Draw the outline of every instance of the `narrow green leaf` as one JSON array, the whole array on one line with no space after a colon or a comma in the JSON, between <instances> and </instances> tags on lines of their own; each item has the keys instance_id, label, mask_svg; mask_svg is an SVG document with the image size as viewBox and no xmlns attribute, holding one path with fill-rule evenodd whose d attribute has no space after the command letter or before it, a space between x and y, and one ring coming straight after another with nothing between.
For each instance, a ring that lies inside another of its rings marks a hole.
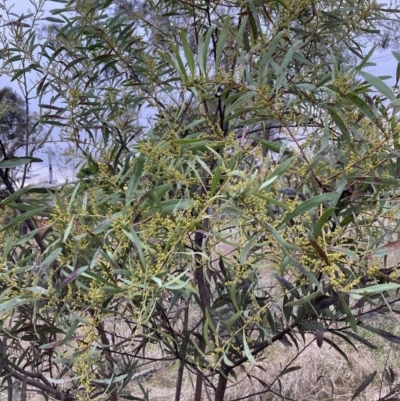
<instances>
[{"instance_id":1,"label":"narrow green leaf","mask_svg":"<svg viewBox=\"0 0 400 401\"><path fill-rule=\"evenodd\" d=\"M184 131L188 131L193 128L202 123L206 122L206 119L204 118L200 118L190 123L182 128Z\"/></svg>"},{"instance_id":2,"label":"narrow green leaf","mask_svg":"<svg viewBox=\"0 0 400 401\"><path fill-rule=\"evenodd\" d=\"M18 190L12 194L6 197L0 204L5 207L5 206L9 206L10 204L14 202L18 199L22 197L21 196L28 192L30 187L28 186L25 187Z\"/></svg>"},{"instance_id":3,"label":"narrow green leaf","mask_svg":"<svg viewBox=\"0 0 400 401\"><path fill-rule=\"evenodd\" d=\"M98 274L92 271L88 271L86 270L82 275L82 276L87 277L89 277L93 279L99 283L103 284L107 286L115 288L119 288L120 287L115 287L112 283L108 282L105 278Z\"/></svg>"},{"instance_id":4,"label":"narrow green leaf","mask_svg":"<svg viewBox=\"0 0 400 401\"><path fill-rule=\"evenodd\" d=\"M265 224L265 228L272 234L279 243L281 245L282 249L283 252L286 253L288 249L299 251L302 251L302 248L299 247L291 244L285 241L279 233L273 226L269 224ZM293 263L297 263L299 262L295 259L289 254L287 254L291 261L295 262Z\"/></svg>"},{"instance_id":5,"label":"narrow green leaf","mask_svg":"<svg viewBox=\"0 0 400 401\"><path fill-rule=\"evenodd\" d=\"M348 362L349 362L349 360L346 354L335 342L331 340L324 336L323 341L327 343L336 350L339 354L343 356L344 359Z\"/></svg>"},{"instance_id":6,"label":"narrow green leaf","mask_svg":"<svg viewBox=\"0 0 400 401\"><path fill-rule=\"evenodd\" d=\"M68 63L64 70L64 72L70 69L81 62L87 60L87 58L86 56L82 56L75 59Z\"/></svg>"},{"instance_id":7,"label":"narrow green leaf","mask_svg":"<svg viewBox=\"0 0 400 401\"><path fill-rule=\"evenodd\" d=\"M266 202L268 202L268 204L275 205L284 210L288 211L290 208L289 206L278 200L264 195L265 194L258 193L256 193L253 195L261 199L262 199Z\"/></svg>"},{"instance_id":8,"label":"narrow green leaf","mask_svg":"<svg viewBox=\"0 0 400 401\"><path fill-rule=\"evenodd\" d=\"M52 264L62 252L63 251L63 247L59 247L55 249L42 261L41 266L43 269L47 269L48 267L52 265Z\"/></svg>"},{"instance_id":9,"label":"narrow green leaf","mask_svg":"<svg viewBox=\"0 0 400 401\"><path fill-rule=\"evenodd\" d=\"M1 303L0 304L0 314L4 314L16 308L29 303L33 302L37 299L32 297L27 297L23 298L20 296L18 296Z\"/></svg>"},{"instance_id":10,"label":"narrow green leaf","mask_svg":"<svg viewBox=\"0 0 400 401\"><path fill-rule=\"evenodd\" d=\"M67 343L70 339L75 333L79 323L80 322L76 319L75 319L72 324L65 336L59 343L58 346L61 346Z\"/></svg>"},{"instance_id":11,"label":"narrow green leaf","mask_svg":"<svg viewBox=\"0 0 400 401\"><path fill-rule=\"evenodd\" d=\"M65 287L71 283L75 280L83 273L88 269L88 266L83 266L75 270L63 280L61 282L58 286L58 288L59 290Z\"/></svg>"},{"instance_id":12,"label":"narrow green leaf","mask_svg":"<svg viewBox=\"0 0 400 401\"><path fill-rule=\"evenodd\" d=\"M268 179L262 183L258 189L260 191L269 192L271 189L275 181L279 178L278 176L274 176L274 177Z\"/></svg>"},{"instance_id":13,"label":"narrow green leaf","mask_svg":"<svg viewBox=\"0 0 400 401\"><path fill-rule=\"evenodd\" d=\"M12 168L28 164L34 162L43 162L43 160L35 157L22 157L18 158L14 157L13 158L1 161L0 162L0 168Z\"/></svg>"},{"instance_id":14,"label":"narrow green leaf","mask_svg":"<svg viewBox=\"0 0 400 401\"><path fill-rule=\"evenodd\" d=\"M281 144L276 142L274 142L256 137L250 137L257 142L260 142L264 147L276 153L280 153L281 148Z\"/></svg>"},{"instance_id":15,"label":"narrow green leaf","mask_svg":"<svg viewBox=\"0 0 400 401\"><path fill-rule=\"evenodd\" d=\"M262 32L262 28L261 28L259 19L257 9L253 1L251 0L247 0L248 6L250 7L247 7L249 21L250 25L253 35L254 40L256 41L259 35L259 32Z\"/></svg>"},{"instance_id":16,"label":"narrow green leaf","mask_svg":"<svg viewBox=\"0 0 400 401\"><path fill-rule=\"evenodd\" d=\"M397 99L389 103L388 108L400 108L400 99ZM399 80L400 78L400 73L399 75ZM399 65L400 67L400 62Z\"/></svg>"},{"instance_id":17,"label":"narrow green leaf","mask_svg":"<svg viewBox=\"0 0 400 401\"><path fill-rule=\"evenodd\" d=\"M317 224L315 225L314 232L314 237L317 238L321 233L324 226L326 222L332 214L337 209L335 208L329 208L325 210L318 220Z\"/></svg>"},{"instance_id":18,"label":"narrow green leaf","mask_svg":"<svg viewBox=\"0 0 400 401\"><path fill-rule=\"evenodd\" d=\"M322 294L321 293L318 289L318 291L312 293L298 300L289 302L284 305L286 306L296 306L304 304L309 302L318 296Z\"/></svg>"},{"instance_id":19,"label":"narrow green leaf","mask_svg":"<svg viewBox=\"0 0 400 401\"><path fill-rule=\"evenodd\" d=\"M243 315L244 312L245 311L241 310L237 312L228 319L227 324L228 331L230 332L232 331L232 327L235 322Z\"/></svg>"},{"instance_id":20,"label":"narrow green leaf","mask_svg":"<svg viewBox=\"0 0 400 401\"><path fill-rule=\"evenodd\" d=\"M214 348L212 344L209 339L209 331L210 319L205 318L204 321L202 333L203 334L203 338L205 342L208 349L212 352Z\"/></svg>"},{"instance_id":21,"label":"narrow green leaf","mask_svg":"<svg viewBox=\"0 0 400 401\"><path fill-rule=\"evenodd\" d=\"M239 258L239 262L242 266L247 260L247 258L250 251L254 246L258 239L263 233L258 233L258 234L252 237L243 248L240 254Z\"/></svg>"},{"instance_id":22,"label":"narrow green leaf","mask_svg":"<svg viewBox=\"0 0 400 401\"><path fill-rule=\"evenodd\" d=\"M379 284L362 288L345 291L345 293L352 295L361 296L365 294L369 295L394 290L396 290L400 288L400 284L392 283L389 283L385 284Z\"/></svg>"},{"instance_id":23,"label":"narrow green leaf","mask_svg":"<svg viewBox=\"0 0 400 401\"><path fill-rule=\"evenodd\" d=\"M137 249L140 262L143 268L145 268L145 260L142 247L142 244L135 230L131 227L129 232L125 230L123 230L124 234L129 238L133 245L135 245L136 249Z\"/></svg>"},{"instance_id":24,"label":"narrow green leaf","mask_svg":"<svg viewBox=\"0 0 400 401\"><path fill-rule=\"evenodd\" d=\"M292 60L295 53L300 46L305 44L304 40L300 39L293 43L289 48L284 57L281 65L280 66L279 72L280 74L284 73L288 65L291 61Z\"/></svg>"},{"instance_id":25,"label":"narrow green leaf","mask_svg":"<svg viewBox=\"0 0 400 401\"><path fill-rule=\"evenodd\" d=\"M49 16L41 19L44 20L55 23L65 23L65 20L58 18Z\"/></svg>"},{"instance_id":26,"label":"narrow green leaf","mask_svg":"<svg viewBox=\"0 0 400 401\"><path fill-rule=\"evenodd\" d=\"M331 81L332 81L332 73L330 72L325 75L319 80L317 81L316 86L316 87L320 87L325 84Z\"/></svg>"},{"instance_id":27,"label":"narrow green leaf","mask_svg":"<svg viewBox=\"0 0 400 401\"><path fill-rule=\"evenodd\" d=\"M396 51L392 51L392 53L397 60L399 63L400 61L400 53Z\"/></svg>"},{"instance_id":28,"label":"narrow green leaf","mask_svg":"<svg viewBox=\"0 0 400 401\"><path fill-rule=\"evenodd\" d=\"M255 94L254 92L250 91L248 92L243 94L232 104L227 108L225 113L226 115L227 116L234 112L236 109L241 107L245 103L249 101L254 98ZM242 112L245 113L245 111Z\"/></svg>"},{"instance_id":29,"label":"narrow green leaf","mask_svg":"<svg viewBox=\"0 0 400 401\"><path fill-rule=\"evenodd\" d=\"M209 47L210 42L212 33L213 33L213 27L210 27L207 31L203 39L203 36L200 37L198 49L198 55L199 65L201 72L203 76L207 76L207 63Z\"/></svg>"},{"instance_id":30,"label":"narrow green leaf","mask_svg":"<svg viewBox=\"0 0 400 401\"><path fill-rule=\"evenodd\" d=\"M111 5L111 4L113 0L105 0L102 6L103 10L104 9Z\"/></svg>"},{"instance_id":31,"label":"narrow green leaf","mask_svg":"<svg viewBox=\"0 0 400 401\"><path fill-rule=\"evenodd\" d=\"M244 330L242 335L243 341L243 343L245 354L249 362L250 362L253 364L257 364L257 363L252 354L249 347L246 338L246 334Z\"/></svg>"},{"instance_id":32,"label":"narrow green leaf","mask_svg":"<svg viewBox=\"0 0 400 401\"><path fill-rule=\"evenodd\" d=\"M369 331L378 335L388 341L398 344L400 344L400 337L398 336L393 335L393 334L381 329L369 326L364 324L360 324L360 327L365 329Z\"/></svg>"},{"instance_id":33,"label":"narrow green leaf","mask_svg":"<svg viewBox=\"0 0 400 401\"><path fill-rule=\"evenodd\" d=\"M238 45L236 46L241 46L243 42L244 37L245 29L248 29L248 16L246 15L247 16L243 16L241 24L238 30L236 35L235 42Z\"/></svg>"},{"instance_id":34,"label":"narrow green leaf","mask_svg":"<svg viewBox=\"0 0 400 401\"><path fill-rule=\"evenodd\" d=\"M218 166L215 171L213 177L211 184L210 193L210 198L212 198L215 194L219 185L222 172L222 170L220 166Z\"/></svg>"},{"instance_id":35,"label":"narrow green leaf","mask_svg":"<svg viewBox=\"0 0 400 401\"><path fill-rule=\"evenodd\" d=\"M11 82L15 81L23 75L24 75L32 71L33 70L39 71L40 73L40 67L38 64L32 63L34 64L30 64L28 67L21 69L20 69L15 73L11 79Z\"/></svg>"},{"instance_id":36,"label":"narrow green leaf","mask_svg":"<svg viewBox=\"0 0 400 401\"><path fill-rule=\"evenodd\" d=\"M66 229L65 230L63 237L63 240L61 240L65 243L69 236L69 235L74 223L74 217L72 217Z\"/></svg>"},{"instance_id":37,"label":"narrow green leaf","mask_svg":"<svg viewBox=\"0 0 400 401\"><path fill-rule=\"evenodd\" d=\"M352 400L353 400L359 396L373 381L377 373L377 371L374 371L373 373L366 377L366 378L356 390L351 399Z\"/></svg>"},{"instance_id":38,"label":"narrow green leaf","mask_svg":"<svg viewBox=\"0 0 400 401\"><path fill-rule=\"evenodd\" d=\"M346 98L352 102L369 120L375 124L377 123L377 118L374 113L372 109L370 107L365 101L355 94L353 93L346 93Z\"/></svg>"},{"instance_id":39,"label":"narrow green leaf","mask_svg":"<svg viewBox=\"0 0 400 401\"><path fill-rule=\"evenodd\" d=\"M53 110L60 112L60 113L65 111L68 109L60 107L52 105L53 104L39 104L40 109L41 108ZM47 116L45 113L44 117L46 118ZM52 118L54 118L53 116Z\"/></svg>"},{"instance_id":40,"label":"narrow green leaf","mask_svg":"<svg viewBox=\"0 0 400 401\"><path fill-rule=\"evenodd\" d=\"M176 210L183 210L192 207L194 203L193 199L175 199L171 200L162 202L162 209L163 213L171 213L175 211Z\"/></svg>"},{"instance_id":41,"label":"narrow green leaf","mask_svg":"<svg viewBox=\"0 0 400 401\"><path fill-rule=\"evenodd\" d=\"M396 81L395 85L397 86L399 82L400 78L400 53L396 51L392 51L393 56L394 55L398 62L396 70Z\"/></svg>"},{"instance_id":42,"label":"narrow green leaf","mask_svg":"<svg viewBox=\"0 0 400 401\"><path fill-rule=\"evenodd\" d=\"M354 344L347 336L338 330L329 330L329 333L331 333L341 338L351 346L357 351L358 351L357 347ZM346 332L347 335L350 332Z\"/></svg>"},{"instance_id":43,"label":"narrow green leaf","mask_svg":"<svg viewBox=\"0 0 400 401\"><path fill-rule=\"evenodd\" d=\"M316 196L303 202L297 206L295 210L287 215L283 220L281 224L284 224L298 216L303 214L311 209L319 206L325 202L326 202L333 199L331 198L337 193L335 192L330 192L332 193L327 193L319 195Z\"/></svg>"},{"instance_id":44,"label":"narrow green leaf","mask_svg":"<svg viewBox=\"0 0 400 401\"><path fill-rule=\"evenodd\" d=\"M355 339L365 345L372 349L377 349L379 348L364 338L354 332L348 331L341 332Z\"/></svg>"},{"instance_id":45,"label":"narrow green leaf","mask_svg":"<svg viewBox=\"0 0 400 401\"><path fill-rule=\"evenodd\" d=\"M354 332L357 332L357 323L348 305L343 297L344 296L340 293L337 293L338 297L346 315L349 321L350 325Z\"/></svg>"},{"instance_id":46,"label":"narrow green leaf","mask_svg":"<svg viewBox=\"0 0 400 401\"><path fill-rule=\"evenodd\" d=\"M125 205L127 206L131 204L132 202L136 200L135 193L136 189L139 184L142 177L144 166L145 161L145 157L141 154L136 160L132 171L132 175L129 181L126 193L125 201Z\"/></svg>"},{"instance_id":47,"label":"narrow green leaf","mask_svg":"<svg viewBox=\"0 0 400 401\"><path fill-rule=\"evenodd\" d=\"M275 176L281 177L291 165L294 159L292 156L291 158L290 158L286 160L273 170L273 172L268 176L268 180Z\"/></svg>"},{"instance_id":48,"label":"narrow green leaf","mask_svg":"<svg viewBox=\"0 0 400 401\"><path fill-rule=\"evenodd\" d=\"M223 355L223 359L224 363L228 366L234 366L234 362L233 364L228 358L225 352Z\"/></svg>"},{"instance_id":49,"label":"narrow green leaf","mask_svg":"<svg viewBox=\"0 0 400 401\"><path fill-rule=\"evenodd\" d=\"M283 370L279 373L278 377L282 377L282 376L296 371L301 369L303 367L299 366L292 366L294 367L289 367Z\"/></svg>"},{"instance_id":50,"label":"narrow green leaf","mask_svg":"<svg viewBox=\"0 0 400 401\"><path fill-rule=\"evenodd\" d=\"M346 187L347 181L347 177L344 175L343 174L336 186L336 194L332 199L332 206L333 206L337 207L343 192Z\"/></svg>"},{"instance_id":51,"label":"narrow green leaf","mask_svg":"<svg viewBox=\"0 0 400 401\"><path fill-rule=\"evenodd\" d=\"M43 207L36 210L29 211L25 213L21 214L15 218L8 224L0 230L0 232L8 230L9 228L16 227L21 223L39 214L45 210L47 208Z\"/></svg>"},{"instance_id":52,"label":"narrow green leaf","mask_svg":"<svg viewBox=\"0 0 400 401\"><path fill-rule=\"evenodd\" d=\"M97 235L106 230L110 227L113 221L114 220L110 218L105 220L95 227L93 231L93 234Z\"/></svg>"},{"instance_id":53,"label":"narrow green leaf","mask_svg":"<svg viewBox=\"0 0 400 401\"><path fill-rule=\"evenodd\" d=\"M178 61L165 53L158 51L159 55L166 61L175 69L179 76L182 82L186 82L186 77L184 73L184 68L181 60L182 68L180 66ZM183 67L183 72L182 70Z\"/></svg>"},{"instance_id":54,"label":"narrow green leaf","mask_svg":"<svg viewBox=\"0 0 400 401\"><path fill-rule=\"evenodd\" d=\"M386 83L385 83L379 78L373 75L366 72L360 72L360 75L368 82L373 86L382 94L388 98L389 100L393 101L397 98L396 97L393 92Z\"/></svg>"},{"instance_id":55,"label":"narrow green leaf","mask_svg":"<svg viewBox=\"0 0 400 401\"><path fill-rule=\"evenodd\" d=\"M186 34L184 29L181 29L181 30L180 34L184 51L186 58L192 77L195 75L195 62L193 53L190 48L187 39Z\"/></svg>"},{"instance_id":56,"label":"narrow green leaf","mask_svg":"<svg viewBox=\"0 0 400 401\"><path fill-rule=\"evenodd\" d=\"M216 48L215 63L215 71L218 71L220 65L222 54L223 48L225 47L225 43L229 32L229 29L231 25L231 20L230 16L225 17L225 18L223 26L220 32L219 37Z\"/></svg>"},{"instance_id":57,"label":"narrow green leaf","mask_svg":"<svg viewBox=\"0 0 400 401\"><path fill-rule=\"evenodd\" d=\"M273 53L275 52L276 48L280 41L283 35L286 33L285 30L281 30L281 31L277 33L274 37L269 43L267 52L264 55L261 60L261 64L259 70L259 74L257 82L257 87L260 87L264 85L265 81L265 73L267 69Z\"/></svg>"},{"instance_id":58,"label":"narrow green leaf","mask_svg":"<svg viewBox=\"0 0 400 401\"><path fill-rule=\"evenodd\" d=\"M236 292L237 286L235 282L233 282L230 287L230 298L234 307L237 312L241 310L239 307L237 299L237 290Z\"/></svg>"},{"instance_id":59,"label":"narrow green leaf","mask_svg":"<svg viewBox=\"0 0 400 401\"><path fill-rule=\"evenodd\" d=\"M12 237L8 237L7 240L6 244L3 250L2 259L3 262L7 260L7 258L14 246L14 238Z\"/></svg>"},{"instance_id":60,"label":"narrow green leaf","mask_svg":"<svg viewBox=\"0 0 400 401\"><path fill-rule=\"evenodd\" d=\"M46 288L41 287L37 285L33 286L35 287L26 287L26 290L32 292L36 294L45 295L47 295L47 291Z\"/></svg>"},{"instance_id":61,"label":"narrow green leaf","mask_svg":"<svg viewBox=\"0 0 400 401\"><path fill-rule=\"evenodd\" d=\"M182 81L185 82L187 77L186 69L183 62L180 54L179 49L175 44L172 44L171 46L174 52L175 57L174 62L177 71L181 77Z\"/></svg>"},{"instance_id":62,"label":"narrow green leaf","mask_svg":"<svg viewBox=\"0 0 400 401\"><path fill-rule=\"evenodd\" d=\"M70 212L74 201L78 192L79 189L81 185L80 181L74 188L74 189L71 196L68 204L67 211Z\"/></svg>"},{"instance_id":63,"label":"narrow green leaf","mask_svg":"<svg viewBox=\"0 0 400 401\"><path fill-rule=\"evenodd\" d=\"M360 64L356 67L355 67L354 71L361 71L368 62L376 49L377 46L375 44L370 50L368 53L363 59Z\"/></svg>"},{"instance_id":64,"label":"narrow green leaf","mask_svg":"<svg viewBox=\"0 0 400 401\"><path fill-rule=\"evenodd\" d=\"M291 282L287 280L283 277L274 272L271 274L277 279L280 284L288 290L298 299L299 299L299 294L297 290L296 290L294 286Z\"/></svg>"},{"instance_id":65,"label":"narrow green leaf","mask_svg":"<svg viewBox=\"0 0 400 401\"><path fill-rule=\"evenodd\" d=\"M351 137L350 132L347 127L347 126L342 118L338 113L336 110L331 107L327 107L328 111L336 125L337 125L343 136L346 141L351 148L353 148L351 141Z\"/></svg>"},{"instance_id":66,"label":"narrow green leaf","mask_svg":"<svg viewBox=\"0 0 400 401\"><path fill-rule=\"evenodd\" d=\"M212 319L211 318L210 312L208 308L206 308L205 311L206 320L208 320L208 326L215 335L219 335L218 334L216 327L215 327Z\"/></svg>"}]
</instances>

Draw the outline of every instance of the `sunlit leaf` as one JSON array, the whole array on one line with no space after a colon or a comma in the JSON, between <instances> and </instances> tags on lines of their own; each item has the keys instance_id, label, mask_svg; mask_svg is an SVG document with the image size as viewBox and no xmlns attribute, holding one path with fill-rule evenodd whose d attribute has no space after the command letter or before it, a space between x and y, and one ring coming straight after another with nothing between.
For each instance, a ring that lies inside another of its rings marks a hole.
<instances>
[{"instance_id":1,"label":"sunlit leaf","mask_svg":"<svg viewBox=\"0 0 400 401\"><path fill-rule=\"evenodd\" d=\"M360 75L373 86L382 94L388 98L389 100L394 101L396 98L392 91L387 84L383 82L380 78L373 75L364 71L359 73L361 74Z\"/></svg>"}]
</instances>

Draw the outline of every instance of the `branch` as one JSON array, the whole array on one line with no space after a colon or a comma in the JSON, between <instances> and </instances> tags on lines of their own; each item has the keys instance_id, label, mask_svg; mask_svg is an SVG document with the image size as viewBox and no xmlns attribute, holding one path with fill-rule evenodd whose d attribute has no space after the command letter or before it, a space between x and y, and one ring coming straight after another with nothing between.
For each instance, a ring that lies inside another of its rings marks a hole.
<instances>
[{"instance_id":1,"label":"branch","mask_svg":"<svg viewBox=\"0 0 400 401\"><path fill-rule=\"evenodd\" d=\"M19 381L20 381L36 388L52 396L56 399L62 401L79 401L75 397L57 390L51 386L49 386L43 383L28 377L28 375L19 373L15 371L11 368L6 360L1 358L0 363L1 368L7 372L13 377ZM2 355L4 355L3 343L0 339L0 350Z\"/></svg>"},{"instance_id":2,"label":"branch","mask_svg":"<svg viewBox=\"0 0 400 401\"><path fill-rule=\"evenodd\" d=\"M10 180L3 169L0 169L0 177L3 181L7 189L11 195L15 193L15 190ZM36 233L34 237L41 251L44 252L46 248L46 247L40 234ZM31 218L29 218L25 221L30 231L35 231L37 228ZM14 200L17 203L22 204L22 202L20 198L18 198ZM25 210L20 210L21 215L22 214L26 212Z\"/></svg>"}]
</instances>

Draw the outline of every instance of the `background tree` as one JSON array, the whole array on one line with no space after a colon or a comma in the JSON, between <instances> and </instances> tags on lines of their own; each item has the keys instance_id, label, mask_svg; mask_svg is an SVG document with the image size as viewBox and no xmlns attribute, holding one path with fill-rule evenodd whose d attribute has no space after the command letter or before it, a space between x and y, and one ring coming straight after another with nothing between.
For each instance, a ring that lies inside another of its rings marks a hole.
<instances>
[{"instance_id":1,"label":"background tree","mask_svg":"<svg viewBox=\"0 0 400 401\"><path fill-rule=\"evenodd\" d=\"M32 157L44 144L46 137L42 131L42 127L35 120L35 116L28 116L26 113L25 102L18 94L9 87L5 87L0 92L0 109L1 107L0 122L1 132L0 147L2 154L4 160L21 156L26 157ZM18 180L25 182L25 174L19 173ZM18 178L14 175L13 180ZM20 182L15 184L19 186Z\"/></svg>"},{"instance_id":2,"label":"background tree","mask_svg":"<svg viewBox=\"0 0 400 401\"><path fill-rule=\"evenodd\" d=\"M0 92L0 101L2 108L1 122L3 141L1 142L10 141L14 141L20 144L24 142L25 133L26 117L24 111L24 104L23 99L18 96L11 88L5 87ZM12 150L11 153L15 153Z\"/></svg>"}]
</instances>

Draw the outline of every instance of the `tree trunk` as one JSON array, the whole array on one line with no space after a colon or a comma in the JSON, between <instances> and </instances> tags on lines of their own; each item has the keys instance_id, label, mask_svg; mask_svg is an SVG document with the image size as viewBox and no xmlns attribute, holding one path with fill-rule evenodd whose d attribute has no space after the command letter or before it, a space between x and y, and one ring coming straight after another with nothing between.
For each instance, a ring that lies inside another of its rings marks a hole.
<instances>
[{"instance_id":1,"label":"tree trunk","mask_svg":"<svg viewBox=\"0 0 400 401\"><path fill-rule=\"evenodd\" d=\"M224 367L224 364L221 368L221 371L219 375L219 379L215 395L215 401L224 401L228 380L229 371L230 369L225 365Z\"/></svg>"},{"instance_id":2,"label":"tree trunk","mask_svg":"<svg viewBox=\"0 0 400 401\"><path fill-rule=\"evenodd\" d=\"M176 384L176 388L175 401L180 401L181 393L182 389L183 377L185 365L186 346L188 339L188 324L189 314L190 296L184 301L187 303L185 309L184 314L183 331L184 339L182 345L181 351L179 356L180 358L178 373Z\"/></svg>"},{"instance_id":3,"label":"tree trunk","mask_svg":"<svg viewBox=\"0 0 400 401\"><path fill-rule=\"evenodd\" d=\"M210 294L210 290L206 282L204 271L201 258L196 253L196 263L195 278L199 292L199 299L200 307L204 316L207 308L209 308L211 295ZM202 392L203 378L201 372L197 377L196 381L195 396L194 401L202 401ZM204 235L199 232L195 232L195 241L196 251L201 251L203 246ZM199 345L202 352L204 352L206 347L205 343ZM203 224L206 228L208 224L207 219Z\"/></svg>"}]
</instances>

